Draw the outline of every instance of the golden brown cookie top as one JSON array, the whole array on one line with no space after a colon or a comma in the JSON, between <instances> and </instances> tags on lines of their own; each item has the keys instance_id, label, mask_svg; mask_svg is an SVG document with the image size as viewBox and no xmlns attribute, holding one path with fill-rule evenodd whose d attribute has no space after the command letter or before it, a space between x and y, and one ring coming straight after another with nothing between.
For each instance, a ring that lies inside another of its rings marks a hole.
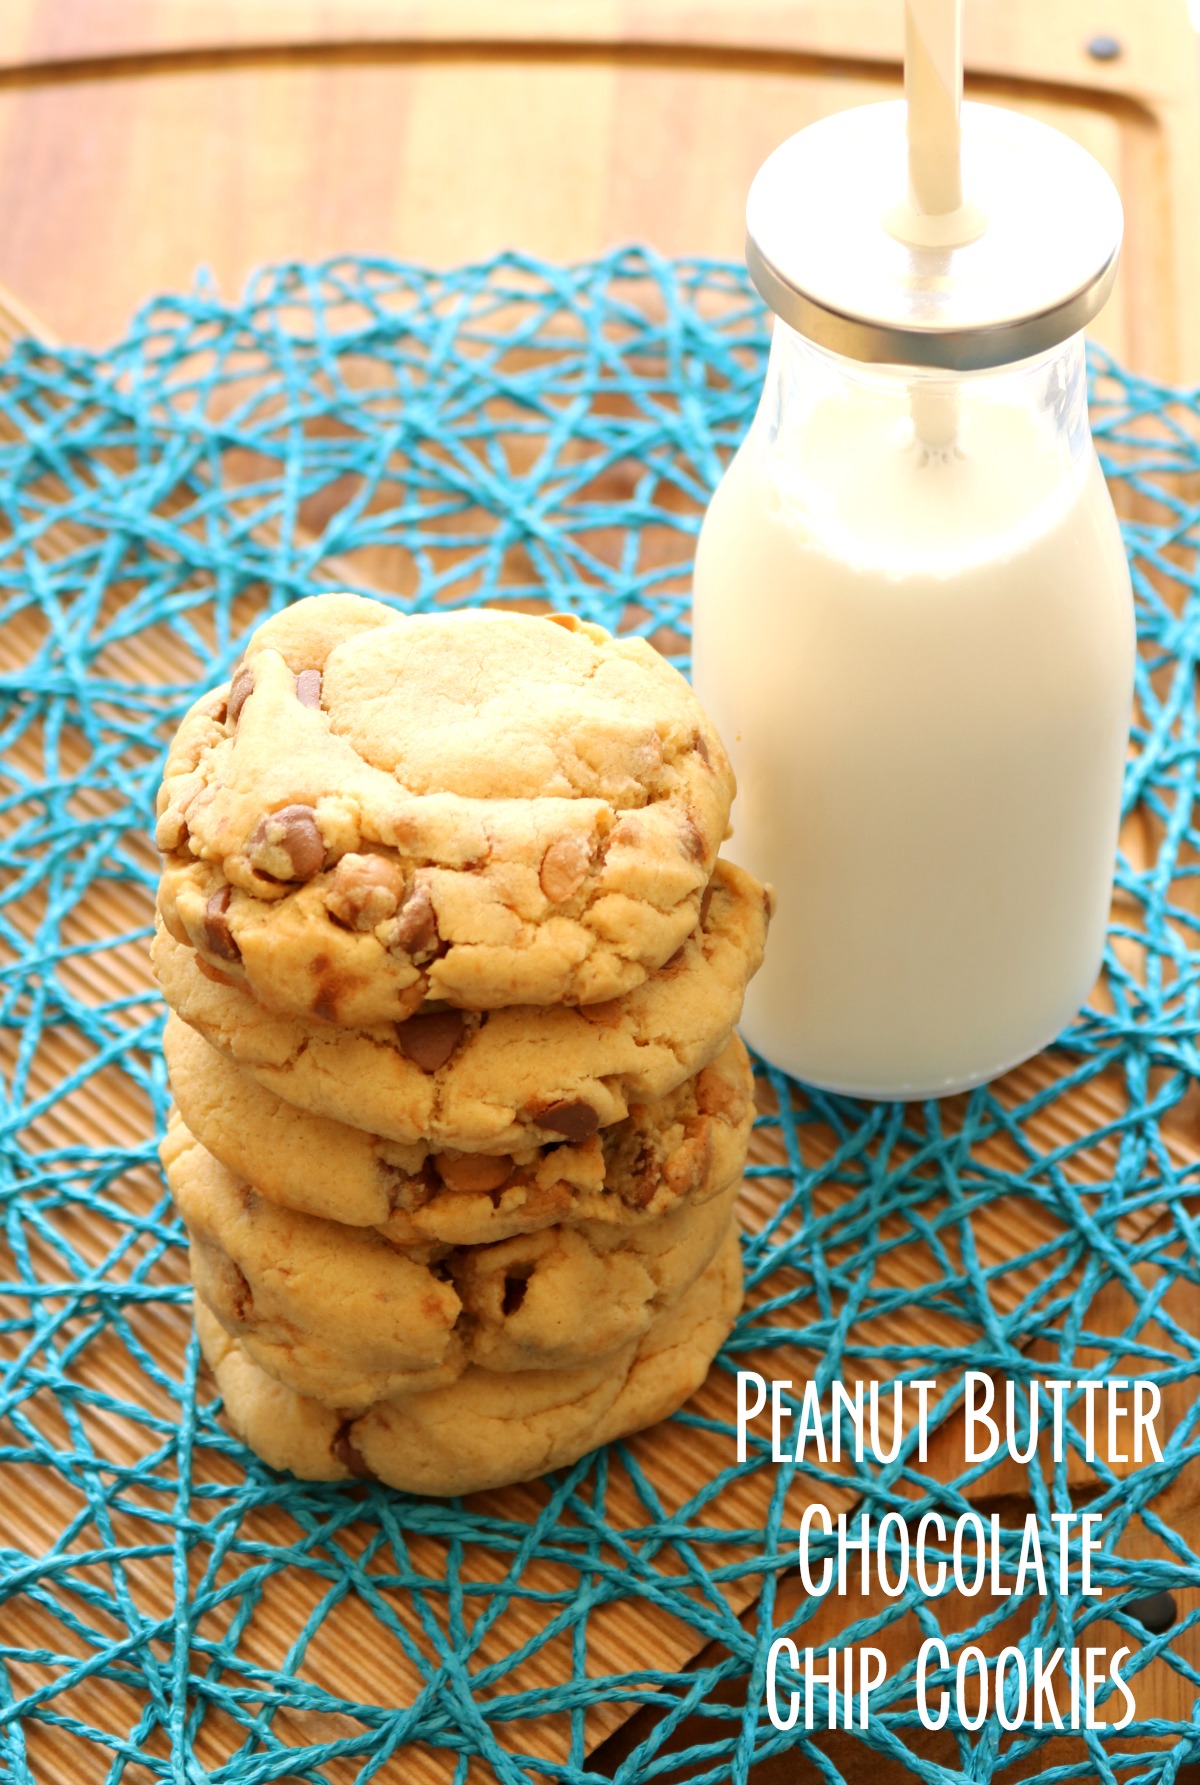
<instances>
[{"instance_id":1,"label":"golden brown cookie top","mask_svg":"<svg viewBox=\"0 0 1200 1785\"><path fill-rule=\"evenodd\" d=\"M741 1257L736 1232L731 1225L707 1269L678 1300L654 1319L639 1341L588 1365L570 1369L498 1371L470 1365L451 1386L379 1402L351 1419L288 1387L262 1369L201 1301L196 1306L197 1333L234 1429L269 1465L312 1480L374 1479L404 1491L436 1495L466 1494L524 1480L569 1464L592 1449L665 1418L679 1408L703 1382L710 1363L735 1321L742 1299Z\"/></svg>"},{"instance_id":2,"label":"golden brown cookie top","mask_svg":"<svg viewBox=\"0 0 1200 1785\"><path fill-rule=\"evenodd\" d=\"M370 1229L350 1229L289 1210L260 1197L204 1149L175 1117L161 1152L172 1194L188 1228L196 1293L268 1374L330 1407L359 1411L378 1401L448 1387L471 1362L505 1373L589 1365L641 1338L658 1314L675 1304L707 1266L729 1228L736 1182L698 1209L680 1209L646 1225L617 1229L606 1223L548 1228L495 1245L448 1249L425 1263L406 1256Z\"/></svg>"},{"instance_id":3,"label":"golden brown cookie top","mask_svg":"<svg viewBox=\"0 0 1200 1785\"><path fill-rule=\"evenodd\" d=\"M753 1079L746 1050L735 1036L710 1065L662 1099L634 1106L624 1121L598 1131L581 1143L534 1144L531 1139L516 1156L464 1153L423 1142L396 1143L289 1104L234 1064L174 1014L167 1022L164 1046L174 1095L183 1120L208 1151L268 1201L348 1227L377 1227L391 1245L424 1258L447 1246L488 1245L553 1225L587 1222L623 1229L657 1220L677 1207L697 1208L740 1176L753 1115Z\"/></svg>"},{"instance_id":4,"label":"golden brown cookie top","mask_svg":"<svg viewBox=\"0 0 1200 1785\"><path fill-rule=\"evenodd\" d=\"M510 1003L598 1002L630 989L667 959L691 929L728 822L734 779L718 737L685 680L641 638L612 638L599 627L486 610L408 617L357 596L327 595L296 603L258 628L231 683L195 704L172 744L159 801L158 843L166 856L162 915L175 936L245 981L273 1009L353 1024L399 1016L426 997L480 1009Z\"/></svg>"},{"instance_id":5,"label":"golden brown cookie top","mask_svg":"<svg viewBox=\"0 0 1200 1785\"><path fill-rule=\"evenodd\" d=\"M715 871L700 924L667 963L625 997L585 1008L528 1006L485 1011L427 1010L399 1023L347 1029L270 1014L241 987L199 969L194 954L160 929L152 949L155 968L169 1004L213 1045L286 1102L392 1140L499 1155L561 1139L574 1143L627 1116L631 1103L664 1096L717 1057L738 1019L746 983L762 958L770 897L752 875L722 862Z\"/></svg>"}]
</instances>

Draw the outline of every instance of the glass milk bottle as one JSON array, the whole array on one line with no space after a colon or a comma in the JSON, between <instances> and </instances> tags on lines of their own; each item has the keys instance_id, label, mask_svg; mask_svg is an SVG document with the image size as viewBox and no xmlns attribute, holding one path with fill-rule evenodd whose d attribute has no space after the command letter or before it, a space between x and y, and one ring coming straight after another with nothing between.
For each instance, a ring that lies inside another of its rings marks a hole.
<instances>
[{"instance_id":1,"label":"glass milk bottle","mask_svg":"<svg viewBox=\"0 0 1200 1785\"><path fill-rule=\"evenodd\" d=\"M727 744L737 775L733 853L777 891L766 967L749 988L742 1031L768 1060L816 1086L873 1098L939 1097L990 1079L1048 1044L1083 1005L1100 969L1110 898L1131 707L1134 643L1131 585L1119 531L1088 428L1082 328L1110 290L1121 234L1120 202L1105 174L1084 152L1046 127L987 106L963 107L963 184L971 200L950 221L918 216L888 189L887 170L904 164L904 106L846 112L791 139L758 174L747 211L751 275L777 315L765 388L753 425L714 496L698 544L694 590L695 685Z\"/></svg>"}]
</instances>

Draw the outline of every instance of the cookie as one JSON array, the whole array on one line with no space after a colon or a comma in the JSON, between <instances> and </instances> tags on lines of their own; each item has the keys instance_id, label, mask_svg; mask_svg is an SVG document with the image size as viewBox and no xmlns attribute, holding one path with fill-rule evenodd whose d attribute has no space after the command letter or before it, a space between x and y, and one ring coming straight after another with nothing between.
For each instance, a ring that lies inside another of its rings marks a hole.
<instances>
[{"instance_id":1,"label":"cookie","mask_svg":"<svg viewBox=\"0 0 1200 1785\"><path fill-rule=\"evenodd\" d=\"M628 1115L631 1104L662 1098L717 1057L739 1017L746 982L762 958L770 898L752 875L719 862L703 902L701 922L669 962L624 998L589 1007L533 1006L478 1012L426 1010L402 1023L352 1030L271 1015L242 988L200 971L195 954L159 929L151 952L168 1003L216 1048L288 1103L395 1141L500 1155L529 1146L581 1140Z\"/></svg>"},{"instance_id":2,"label":"cookie","mask_svg":"<svg viewBox=\"0 0 1200 1785\"><path fill-rule=\"evenodd\" d=\"M497 1245L456 1249L424 1263L398 1251L373 1230L348 1228L268 1203L206 1152L175 1115L160 1151L171 1192L188 1228L196 1292L259 1367L288 1386L350 1414L382 1399L450 1384L470 1362L498 1371L575 1367L620 1350L641 1337L655 1316L679 1298L708 1264L730 1222L738 1179L698 1210L686 1208L632 1229L589 1223L523 1235Z\"/></svg>"},{"instance_id":3,"label":"cookie","mask_svg":"<svg viewBox=\"0 0 1200 1785\"><path fill-rule=\"evenodd\" d=\"M450 1253L446 1262L471 1327L469 1346L471 1363L494 1372L559 1369L595 1362L645 1335L654 1320L684 1296L711 1261L729 1231L740 1186L740 1176L700 1208L685 1207L633 1228L584 1221L572 1227L551 1227L490 1246L470 1247Z\"/></svg>"},{"instance_id":4,"label":"cookie","mask_svg":"<svg viewBox=\"0 0 1200 1785\"><path fill-rule=\"evenodd\" d=\"M422 1142L394 1143L286 1103L214 1049L174 1014L167 1021L164 1046L174 1096L185 1123L211 1153L266 1198L298 1211L355 1226L376 1227L395 1245L420 1253L436 1247L491 1243L561 1222L604 1221L623 1226L654 1219L682 1203L698 1206L741 1173L754 1111L753 1078L744 1045L734 1036L712 1063L664 1098L632 1107L627 1119L574 1144L526 1145L518 1156L436 1152Z\"/></svg>"},{"instance_id":5,"label":"cookie","mask_svg":"<svg viewBox=\"0 0 1200 1785\"><path fill-rule=\"evenodd\" d=\"M450 1388L379 1403L352 1421L287 1388L260 1370L201 1302L196 1307L196 1328L234 1431L271 1467L322 1482L367 1477L415 1494L462 1495L526 1480L572 1463L591 1450L668 1417L698 1389L737 1315L742 1297L741 1249L731 1228L710 1266L675 1306L656 1320L639 1342L612 1358L574 1370L525 1371L506 1375L472 1366Z\"/></svg>"},{"instance_id":6,"label":"cookie","mask_svg":"<svg viewBox=\"0 0 1200 1785\"><path fill-rule=\"evenodd\" d=\"M633 989L669 958L691 932L728 820L735 782L720 741L685 680L641 638L613 638L597 626L488 610L409 616L353 595L333 594L303 600L258 627L230 684L202 698L183 720L167 758L156 836L165 857L158 904L169 933L277 1013L356 1027L404 1019L428 999L470 1009L605 1001Z\"/></svg>"},{"instance_id":7,"label":"cookie","mask_svg":"<svg viewBox=\"0 0 1200 1785\"><path fill-rule=\"evenodd\" d=\"M160 1149L168 1185L188 1229L196 1290L227 1327L239 1334L257 1364L290 1385L341 1406L361 1408L382 1397L409 1389L448 1385L460 1375L467 1361L461 1330L462 1300L442 1273L397 1251L371 1229L352 1229L294 1213L260 1199L207 1153L174 1115Z\"/></svg>"}]
</instances>

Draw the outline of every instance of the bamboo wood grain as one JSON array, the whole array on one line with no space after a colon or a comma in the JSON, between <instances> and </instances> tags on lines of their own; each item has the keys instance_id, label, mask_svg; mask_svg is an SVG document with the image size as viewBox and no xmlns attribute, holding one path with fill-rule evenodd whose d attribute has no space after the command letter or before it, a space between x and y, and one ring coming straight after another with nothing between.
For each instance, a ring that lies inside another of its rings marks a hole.
<instances>
[{"instance_id":1,"label":"bamboo wood grain","mask_svg":"<svg viewBox=\"0 0 1200 1785\"><path fill-rule=\"evenodd\" d=\"M900 0L725 0L719 5L676 0L470 0L340 0L336 8L307 0L11 0L0 12L0 274L63 338L96 343L115 337L147 294L187 286L202 264L231 297L263 261L355 251L450 265L512 246L568 261L635 238L673 254L740 255L744 193L756 165L779 139L829 110L899 93ZM1109 167L1127 202L1128 252L1119 288L1095 332L1129 366L1170 378L1200 378L1200 176L1195 50L1183 0L967 0L968 93L1034 111L1082 141ZM1111 63L1089 57L1086 44L1100 29L1118 37L1123 53Z\"/></svg>"},{"instance_id":2,"label":"bamboo wood grain","mask_svg":"<svg viewBox=\"0 0 1200 1785\"><path fill-rule=\"evenodd\" d=\"M185 285L202 258L231 296L260 260L354 249L447 263L512 245L564 259L638 236L671 253L739 254L745 183L772 143L822 112L899 90L899 0L839 0L838 4L531 1L516 5L341 0L337 8L288 0L12 0L0 16L0 272L22 295L0 311L0 338L51 328L64 339L100 341L115 334L147 293ZM1170 376L1200 376L1200 318L1187 296L1196 289L1199 177L1193 44L1175 0L1111 0L1100 17L1090 0L967 2L968 88L978 96L1027 106L1084 141L1111 169L1126 198L1130 240L1124 276L1099 333L1128 364ZM331 1691L403 1694L413 1683L361 1608L347 1600L309 1660ZM42 1123L41 1144L137 1143L150 1111L117 1074L95 1078ZM661 1667L681 1666L698 1645L685 1626L626 1604L593 1620L588 1638L595 1668L615 1671L650 1653ZM665 1498L678 1501L728 1459L694 1455L669 1429L636 1446ZM37 1547L70 1516L61 1487L33 1502L0 1470L0 1500L16 1541ZM282 1652L304 1614L309 1584L297 1577L264 1604L246 1643L262 1659ZM99 997L148 988L141 951L125 946L77 961L78 989ZM1070 1107L1048 1107L1041 1144L1093 1129L1120 1112L1120 1088L1099 1082ZM81 939L115 935L146 918L116 894L90 900L75 918ZM90 1785L77 1741L43 1726L39 1764L62 1785ZM131 1727L137 1710L125 1689L94 1681L74 1708L115 1730ZM982 1257L998 1261L1037 1242L1036 1227L1001 1214L976 1236ZM177 1367L181 1323L160 1307L138 1317L150 1351ZM761 1485L726 1495L713 1520L740 1529L761 1519ZM383 1783L444 1777L434 1755L400 1756L378 1775ZM489 1655L509 1652L533 1633L520 1605L492 1633ZM1170 1142L1180 1163L1200 1156L1200 1120L1183 1110ZM96 1356L96 1382L131 1395L119 1347ZM1125 53L1111 65L1088 58L1085 41L1100 27L1120 37ZM131 642L123 673L136 675L140 657L164 669L167 638ZM569 1659L550 1650L530 1661L521 1684L551 1683ZM748 1189L741 1217L753 1229L773 1204L766 1179ZM64 1071L63 1042L52 1040L32 1082L47 1090ZM1055 1070L1041 1059L1012 1077L1011 1096L1024 1099ZM1102 1182L1112 1165L1101 1146L1079 1163L1081 1183ZM167 1573L143 1581L145 1607L170 1612ZM538 1752L561 1756L561 1729L518 1732ZM607 1736L623 1714L612 1707L591 1719L589 1747ZM205 1725L203 1763L220 1764L220 1719ZM33 636L0 640L6 668L34 646ZM1141 1713L1178 1714L1171 1693L1139 1703ZM504 1497L507 1515L538 1503L534 1488ZM134 1455L135 1433L110 1431L112 1453ZM160 1187L149 1172L131 1192L152 1206ZM22 1641L38 1646L37 1615L24 1607ZM727 1413L717 1381L701 1403L710 1414ZM1016 1300L1031 1285L1017 1272L1001 1293ZM80 1232L80 1249L98 1257L99 1236ZM830 1139L811 1135L814 1163Z\"/></svg>"}]
</instances>

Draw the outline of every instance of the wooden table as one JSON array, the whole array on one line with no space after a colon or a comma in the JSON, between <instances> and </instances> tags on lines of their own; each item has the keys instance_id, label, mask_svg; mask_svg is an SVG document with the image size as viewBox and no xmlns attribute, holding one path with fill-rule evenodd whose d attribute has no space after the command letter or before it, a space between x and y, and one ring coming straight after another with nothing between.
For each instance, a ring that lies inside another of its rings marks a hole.
<instances>
[{"instance_id":1,"label":"wooden table","mask_svg":"<svg viewBox=\"0 0 1200 1785\"><path fill-rule=\"evenodd\" d=\"M189 284L201 266L232 297L261 262L358 251L445 265L514 247L561 260L585 257L621 241L646 240L667 254L740 255L745 187L769 148L819 114L899 91L900 0L724 0L724 5L652 0L442 0L426 6L386 0L9 0L0 14L0 277L12 293L6 327L97 345L116 337L143 298ZM1111 171L1126 201L1127 253L1117 290L1093 332L1130 367L1172 380L1200 380L1200 154L1194 41L1180 0L967 0L968 94L1033 111L1083 141ZM1165 1670L1139 1690L1139 1714L1184 1715L1178 1678ZM1119 55L1101 60L1088 46L1101 34L1117 39ZM1176 1510L1194 1524L1195 1484ZM993 1498L1017 1491L1017 1483L996 1481ZM774 1783L799 1775L762 1768Z\"/></svg>"},{"instance_id":2,"label":"wooden table","mask_svg":"<svg viewBox=\"0 0 1200 1785\"><path fill-rule=\"evenodd\" d=\"M359 251L448 265L513 246L556 259L581 259L617 242L647 241L669 254L741 255L744 195L753 172L772 146L820 114L898 92L902 31L901 0L335 0L7 0L0 12L0 279L61 339L91 344L113 339L147 295L186 286L203 266L230 297L261 262ZM1200 379L1200 165L1195 48L1183 0L966 0L967 93L1033 111L1080 139L1106 164L1125 196L1128 246L1120 287L1093 332L1133 368L1179 381ZM1087 47L1101 34L1116 39L1121 53L1101 61Z\"/></svg>"}]
</instances>

